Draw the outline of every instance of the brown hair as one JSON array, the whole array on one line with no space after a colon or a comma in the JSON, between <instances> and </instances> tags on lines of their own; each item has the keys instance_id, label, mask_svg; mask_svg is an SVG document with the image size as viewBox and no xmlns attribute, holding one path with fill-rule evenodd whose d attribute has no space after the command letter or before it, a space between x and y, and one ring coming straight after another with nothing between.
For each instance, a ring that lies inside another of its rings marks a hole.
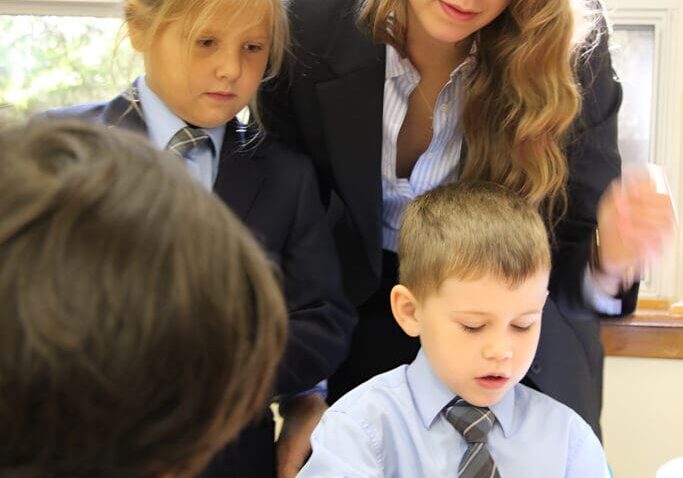
<instances>
[{"instance_id":1,"label":"brown hair","mask_svg":"<svg viewBox=\"0 0 683 478\"><path fill-rule=\"evenodd\" d=\"M199 456L209 457L264 408L270 392L270 383L285 343L286 308L265 256L246 230L221 202L188 176L182 165L131 133L70 120L36 123L0 132L0 408L0 477L146 477L168 472L184 475Z\"/></svg>"},{"instance_id":2,"label":"brown hair","mask_svg":"<svg viewBox=\"0 0 683 478\"><path fill-rule=\"evenodd\" d=\"M550 269L550 249L545 226L538 212L521 197L501 186L492 183L463 181L455 184L441 186L420 196L408 205L404 214L400 231L398 248L400 282L407 287L418 297L425 297L438 289L445 279L452 277L462 280L477 279L489 274L507 282L513 287L540 270Z\"/></svg>"},{"instance_id":3,"label":"brown hair","mask_svg":"<svg viewBox=\"0 0 683 478\"><path fill-rule=\"evenodd\" d=\"M566 186L568 171L564 150L571 124L581 107L581 98L575 72L579 48L596 22L597 13L588 6L591 0L511 0L510 4L495 20L475 34L477 65L468 81L462 116L468 155L461 174L461 179L491 181L514 190L535 206L542 208L549 223L559 220L566 210ZM358 13L359 23L367 25L376 41L391 45L406 56L407 0L363 0Z\"/></svg>"},{"instance_id":4,"label":"brown hair","mask_svg":"<svg viewBox=\"0 0 683 478\"><path fill-rule=\"evenodd\" d=\"M198 37L207 24L212 20L220 9L229 6L233 14L231 19L225 19L227 27L230 21L241 27L246 27L240 19L249 14L257 7L264 7L270 22L271 40L268 69L263 81L267 81L276 77L280 70L290 42L290 34L287 13L288 0L126 0L124 11L124 19L129 31L133 28L144 33L144 43L149 46L162 28L168 23L179 20L183 20L190 39ZM257 97L258 92L249 104L250 113L255 117L257 124L261 126ZM190 55L192 42L188 41L186 55Z\"/></svg>"}]
</instances>

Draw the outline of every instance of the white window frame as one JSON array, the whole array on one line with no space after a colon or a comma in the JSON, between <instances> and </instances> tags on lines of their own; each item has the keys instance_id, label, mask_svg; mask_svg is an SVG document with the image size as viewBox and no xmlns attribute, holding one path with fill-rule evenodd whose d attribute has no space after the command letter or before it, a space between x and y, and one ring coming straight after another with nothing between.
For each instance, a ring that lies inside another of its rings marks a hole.
<instances>
[{"instance_id":1,"label":"white window frame","mask_svg":"<svg viewBox=\"0 0 683 478\"><path fill-rule=\"evenodd\" d=\"M123 2L120 0L14 0L4 1L0 2L0 14L19 15L44 15L67 16L114 17L121 17L123 9Z\"/></svg>"},{"instance_id":2,"label":"white window frame","mask_svg":"<svg viewBox=\"0 0 683 478\"><path fill-rule=\"evenodd\" d=\"M650 136L649 160L663 168L669 181L673 198L676 204L679 214L683 213L683 109L683 53L680 47L683 43L681 14L683 9L683 0L605 0L610 22L614 26L651 26L654 32L654 63ZM679 234L663 259L649 269L641 285L640 298L663 299L674 302L683 300L683 235Z\"/></svg>"},{"instance_id":3,"label":"white window frame","mask_svg":"<svg viewBox=\"0 0 683 478\"><path fill-rule=\"evenodd\" d=\"M683 216L683 104L683 48L675 48L683 43L683 0L604 0L612 25L646 25L654 28L655 53L653 79L653 99L649 157L651 161L663 167L669 179L672 192L679 214ZM3 0L0 4L0 14L115 17L121 17L123 0ZM641 284L641 297L683 301L683 234L679 234L668 255L649 270Z\"/></svg>"}]
</instances>

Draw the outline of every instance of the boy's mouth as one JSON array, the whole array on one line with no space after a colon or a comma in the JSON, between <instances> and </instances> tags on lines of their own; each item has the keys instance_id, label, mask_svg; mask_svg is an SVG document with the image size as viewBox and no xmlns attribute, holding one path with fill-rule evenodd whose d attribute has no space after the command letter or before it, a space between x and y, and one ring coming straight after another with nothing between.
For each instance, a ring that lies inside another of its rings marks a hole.
<instances>
[{"instance_id":1,"label":"boy's mouth","mask_svg":"<svg viewBox=\"0 0 683 478\"><path fill-rule=\"evenodd\" d=\"M509 381L509 377L503 374L489 374L491 375L480 376L475 379L479 385L485 388L489 388L494 389L499 388L505 385Z\"/></svg>"}]
</instances>

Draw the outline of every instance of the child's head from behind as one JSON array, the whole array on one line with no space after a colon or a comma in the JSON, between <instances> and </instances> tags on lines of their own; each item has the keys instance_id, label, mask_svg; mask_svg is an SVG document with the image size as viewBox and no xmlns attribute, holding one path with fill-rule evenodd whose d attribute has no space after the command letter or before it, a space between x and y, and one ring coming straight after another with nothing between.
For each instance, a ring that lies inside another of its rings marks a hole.
<instances>
[{"instance_id":1,"label":"child's head from behind","mask_svg":"<svg viewBox=\"0 0 683 478\"><path fill-rule=\"evenodd\" d=\"M127 0L125 12L128 31L134 48L143 53L148 85L176 115L192 125L208 128L220 126L230 120L248 104L256 105L255 95L268 67L270 77L279 71L288 40L288 26L283 0Z\"/></svg>"},{"instance_id":2,"label":"child's head from behind","mask_svg":"<svg viewBox=\"0 0 683 478\"><path fill-rule=\"evenodd\" d=\"M419 197L406 208L401 228L399 243L400 285L394 287L391 296L392 309L398 323L408 335L419 337L426 357L438 378L455 393L474 405L487 406L498 402L507 391L524 376L534 356L540 332L542 310L546 299L550 264L550 251L544 224L537 212L521 198L499 186L487 183L463 183L438 188Z\"/></svg>"},{"instance_id":3,"label":"child's head from behind","mask_svg":"<svg viewBox=\"0 0 683 478\"><path fill-rule=\"evenodd\" d=\"M239 221L217 200L192 180L178 161L157 152L142 139L118 130L70 121L29 125L0 133L0 436L4 437L0 457L0 475L10 477L191 477L266 404L275 367L284 345L286 317L284 303L266 259Z\"/></svg>"}]
</instances>

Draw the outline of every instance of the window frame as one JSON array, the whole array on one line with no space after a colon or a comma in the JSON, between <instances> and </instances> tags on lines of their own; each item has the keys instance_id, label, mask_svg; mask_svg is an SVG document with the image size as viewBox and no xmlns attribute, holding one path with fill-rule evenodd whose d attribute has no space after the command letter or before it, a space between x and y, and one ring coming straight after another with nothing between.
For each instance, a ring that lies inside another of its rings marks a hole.
<instances>
[{"instance_id":1,"label":"window frame","mask_svg":"<svg viewBox=\"0 0 683 478\"><path fill-rule=\"evenodd\" d=\"M653 81L653 99L649 157L651 161L663 167L669 179L672 192L679 214L683 215L683 120L683 49L677 52L676 45L683 45L683 24L681 20L683 0L603 0L612 26L646 25L654 28L655 51ZM9 0L0 3L0 15L33 15L122 17L123 0ZM679 234L664 258L647 271L641 285L641 299L663 299L670 302L683 301L683 234Z\"/></svg>"},{"instance_id":2,"label":"window frame","mask_svg":"<svg viewBox=\"0 0 683 478\"><path fill-rule=\"evenodd\" d=\"M0 3L0 15L33 15L42 16L46 15L63 16L84 16L121 18L123 9L123 2L120 0L10 0Z\"/></svg>"}]
</instances>

